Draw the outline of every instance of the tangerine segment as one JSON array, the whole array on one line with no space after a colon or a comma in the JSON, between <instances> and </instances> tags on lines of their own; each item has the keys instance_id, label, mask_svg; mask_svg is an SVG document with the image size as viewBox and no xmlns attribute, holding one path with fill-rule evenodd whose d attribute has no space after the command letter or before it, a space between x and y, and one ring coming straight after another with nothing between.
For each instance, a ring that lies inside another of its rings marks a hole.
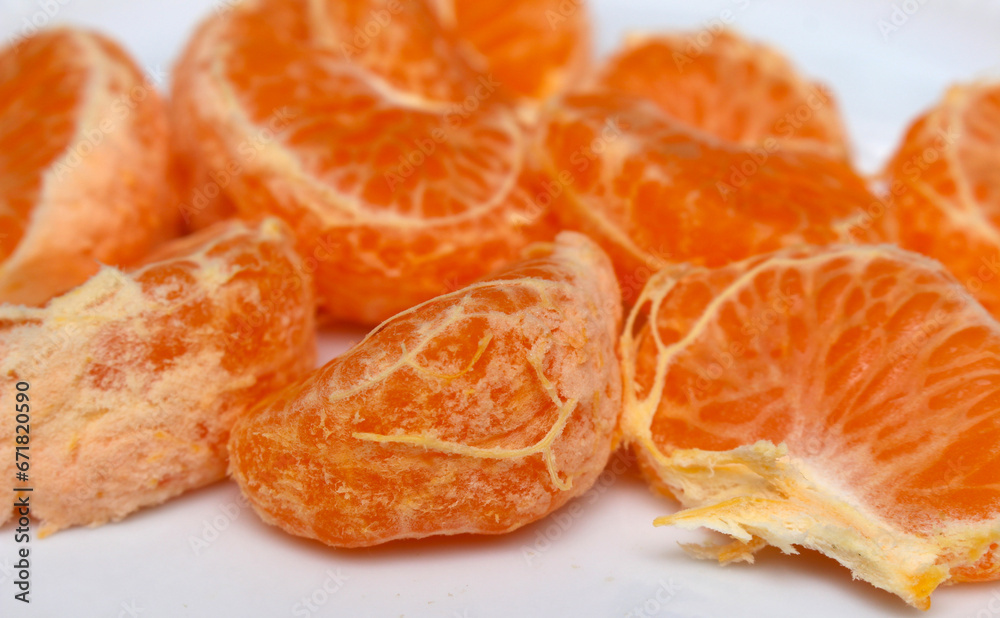
<instances>
[{"instance_id":1,"label":"tangerine segment","mask_svg":"<svg viewBox=\"0 0 1000 618\"><path fill-rule=\"evenodd\" d=\"M499 275L419 305L384 322L356 347L238 419L230 441L231 473L264 521L292 533L342 547L368 546L396 539L465 533L500 534L543 517L593 485L617 443L616 426L621 407L620 370L614 347L621 321L620 297L609 260L594 243L579 234L561 233L554 244L532 245L528 258Z\"/></svg>"},{"instance_id":2,"label":"tangerine segment","mask_svg":"<svg viewBox=\"0 0 1000 618\"><path fill-rule=\"evenodd\" d=\"M700 31L667 35L629 37L621 51L609 59L601 71L597 82L601 88L650 99L671 116L684 123L722 139L750 146L760 145L769 137L784 144L818 149L832 156L846 157L847 151L846 132L835 101L827 88L802 77L786 58L775 49L747 40L732 32Z\"/></svg>"},{"instance_id":3,"label":"tangerine segment","mask_svg":"<svg viewBox=\"0 0 1000 618\"><path fill-rule=\"evenodd\" d=\"M458 33L445 26L424 2L322 1L291 3L266 0L242 4L222 19L208 21L196 32L176 70L175 101L178 116L190 118L177 128L189 134L180 143L195 143L206 175L223 179L204 188L221 187L242 216L275 213L293 225L302 255L316 257L318 297L322 308L335 319L373 324L446 290L447 285L463 285L509 262L532 239L549 233L532 200L535 185L525 163L528 132L494 72L478 74L462 56Z\"/></svg>"},{"instance_id":4,"label":"tangerine segment","mask_svg":"<svg viewBox=\"0 0 1000 618\"><path fill-rule=\"evenodd\" d=\"M0 305L0 396L13 402L18 382L30 383L32 516L39 519L43 536L73 525L100 525L226 476L228 434L237 413L311 369L315 360L314 300L311 285L286 226L274 218L255 224L231 222L167 244L152 261L128 273L107 266L83 285L39 308ZM0 448L5 474L14 479L14 406L0 429Z\"/></svg>"},{"instance_id":5,"label":"tangerine segment","mask_svg":"<svg viewBox=\"0 0 1000 618\"><path fill-rule=\"evenodd\" d=\"M891 200L886 216L876 219L876 229L903 247L939 259L970 289L981 303L996 316L1000 316L1000 288L995 281L1000 273L1000 154L1000 82L981 82L952 88L941 103L915 121L885 171Z\"/></svg>"},{"instance_id":6,"label":"tangerine segment","mask_svg":"<svg viewBox=\"0 0 1000 618\"><path fill-rule=\"evenodd\" d=\"M0 51L0 195L0 302L36 305L83 282L98 271L99 263L126 265L138 260L153 246L179 233L178 215L167 202L168 129L165 108L152 83L118 45L98 34L74 29L55 29L41 32Z\"/></svg>"},{"instance_id":7,"label":"tangerine segment","mask_svg":"<svg viewBox=\"0 0 1000 618\"><path fill-rule=\"evenodd\" d=\"M609 93L571 96L560 105L549 108L539 148L548 180L545 185L552 207L565 226L586 232L598 241L614 260L627 303L637 294L648 277L666 263L683 262L713 266L801 243L826 244L849 240L851 224L874 200L862 180L845 161L802 149L781 149L773 138L760 148L746 148L687 129L645 100Z\"/></svg>"},{"instance_id":8,"label":"tangerine segment","mask_svg":"<svg viewBox=\"0 0 1000 618\"><path fill-rule=\"evenodd\" d=\"M840 561L857 576L923 609L929 606L929 594L942 582L997 578L1000 506L1000 326L939 263L890 246L834 247L783 251L712 270L684 265L664 269L652 277L628 319L621 343L624 390L623 432L655 487L677 497L686 509L656 523L709 528L734 536L736 544L700 553L751 561L754 550L768 543L794 554L793 544L816 549Z\"/></svg>"}]
</instances>

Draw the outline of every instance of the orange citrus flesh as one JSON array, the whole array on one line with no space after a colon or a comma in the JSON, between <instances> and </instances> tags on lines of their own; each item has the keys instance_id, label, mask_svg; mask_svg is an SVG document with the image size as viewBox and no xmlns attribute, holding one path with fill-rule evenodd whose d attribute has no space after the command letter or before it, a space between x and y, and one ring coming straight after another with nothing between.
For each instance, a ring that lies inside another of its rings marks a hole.
<instances>
[{"instance_id":1,"label":"orange citrus flesh","mask_svg":"<svg viewBox=\"0 0 1000 618\"><path fill-rule=\"evenodd\" d=\"M314 297L308 274L303 269L288 228L275 217L256 224L229 222L168 244L147 264L127 273L107 266L82 285L41 308L0 305L0 396L14 402L18 382L30 383L31 511L43 536L73 525L94 526L120 519L140 507L153 505L191 489L222 479L228 466L226 445L235 417L246 408L310 371L315 361ZM12 404L0 429L2 473L14 479L15 412ZM8 507L0 516L0 524L12 514Z\"/></svg>"},{"instance_id":2,"label":"orange citrus flesh","mask_svg":"<svg viewBox=\"0 0 1000 618\"><path fill-rule=\"evenodd\" d=\"M867 220L873 229L904 248L930 256L944 263L994 316L1000 315L1000 170L1000 82L981 82L952 88L941 103L914 122L884 173L889 207L873 213Z\"/></svg>"},{"instance_id":3,"label":"orange citrus flesh","mask_svg":"<svg viewBox=\"0 0 1000 618\"><path fill-rule=\"evenodd\" d=\"M804 79L783 55L773 48L746 40L732 32L703 30L669 35L635 36L628 39L623 49L607 61L601 70L597 82L600 88L650 99L673 118L724 140L751 146L762 144L768 137L784 145L814 149L843 158L847 153L846 132L835 101L827 88Z\"/></svg>"},{"instance_id":4,"label":"orange citrus flesh","mask_svg":"<svg viewBox=\"0 0 1000 618\"><path fill-rule=\"evenodd\" d=\"M0 51L0 187L0 302L36 305L83 282L99 270L99 264L127 265L136 261L157 244L179 234L179 216L166 199L169 148L166 111L151 79L144 74L119 46L99 34L73 29L52 29L34 35Z\"/></svg>"},{"instance_id":5,"label":"orange citrus flesh","mask_svg":"<svg viewBox=\"0 0 1000 618\"><path fill-rule=\"evenodd\" d=\"M585 232L600 243L615 263L626 303L631 304L649 275L668 263L687 262L711 267L801 243L824 244L849 241L851 224L875 201L863 181L845 161L807 150L782 148L772 141L773 148L741 146L685 127L644 99L606 92L569 97L559 105L548 108L539 147L548 180L543 183L544 195L564 226Z\"/></svg>"},{"instance_id":6,"label":"orange citrus flesh","mask_svg":"<svg viewBox=\"0 0 1000 618\"><path fill-rule=\"evenodd\" d=\"M503 44L511 23L500 22L496 40L482 14L437 3L366 0L289 3L267 0L243 3L221 18L208 21L197 30L175 70L174 116L187 119L178 124L177 144L196 151L189 175L209 179L200 192L214 192L217 184L241 216L275 213L293 226L303 255L317 262L316 278L320 307L334 319L373 324L417 303L474 280L512 260L529 241L553 235L533 203L534 181L526 162L529 133L520 104L524 91L563 81L559 67L538 63L535 77L505 66L523 66L521 47ZM569 26L556 29L568 39L557 47L587 47ZM524 2L520 19L545 8ZM475 32L472 40L461 39L461 27ZM209 220L217 216L214 201L206 207ZM519 74L524 80L504 83L508 73ZM206 212L185 203L194 218Z\"/></svg>"},{"instance_id":7,"label":"orange citrus flesh","mask_svg":"<svg viewBox=\"0 0 1000 618\"><path fill-rule=\"evenodd\" d=\"M441 21L459 34L461 50L473 68L481 73L492 71L499 82L515 96L542 99L555 95L575 85L591 68L590 25L588 10L583 1L549 0L526 1L488 0L473 2L459 0L431 0L431 5L439 7Z\"/></svg>"},{"instance_id":8,"label":"orange citrus flesh","mask_svg":"<svg viewBox=\"0 0 1000 618\"><path fill-rule=\"evenodd\" d=\"M263 520L288 532L340 547L368 546L396 539L463 533L500 534L541 518L593 486L617 442L616 427L621 407L620 367L614 350L621 323L620 297L610 262L595 244L579 234L561 233L554 244L532 245L525 260L499 275L423 303L384 322L353 349L237 419L230 442L231 473Z\"/></svg>"},{"instance_id":9,"label":"orange citrus flesh","mask_svg":"<svg viewBox=\"0 0 1000 618\"><path fill-rule=\"evenodd\" d=\"M655 487L676 497L686 509L656 523L708 528L731 535L735 543L721 548L702 548L696 553L752 562L752 552L767 544L795 554L794 545L820 550L850 568L855 576L896 594L915 607L928 608L930 593L941 583L998 578L1000 500L1000 326L938 262L887 245L792 249L713 269L685 265L666 268L652 277L627 321L621 344L624 390L623 433Z\"/></svg>"}]
</instances>

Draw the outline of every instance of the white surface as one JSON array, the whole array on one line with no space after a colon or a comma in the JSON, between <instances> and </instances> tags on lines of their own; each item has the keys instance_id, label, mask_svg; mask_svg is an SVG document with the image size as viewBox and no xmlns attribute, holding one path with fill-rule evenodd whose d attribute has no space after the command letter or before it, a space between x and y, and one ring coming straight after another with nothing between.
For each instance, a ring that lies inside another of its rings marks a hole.
<instances>
[{"instance_id":1,"label":"white surface","mask_svg":"<svg viewBox=\"0 0 1000 618\"><path fill-rule=\"evenodd\" d=\"M919 614L891 595L850 579L848 571L816 553L787 557L770 550L761 554L756 565L726 567L687 558L676 541L699 539L699 535L651 527L651 520L677 506L651 495L636 478L608 473L594 492L577 501L579 505L505 537L448 539L400 543L369 550L340 551L294 538L264 525L240 501L235 485L223 482L99 529L73 529L32 544L32 602L28 608L12 600L13 527L0 528L0 616L94 617L137 616L433 616L471 618L527 616L822 617L914 616ZM610 51L625 31L699 27L730 9L739 30L782 47L805 72L832 85L847 118L860 165L871 171L887 156L911 118L938 98L950 82L996 74L1000 56L1000 1L960 0L951 2L843 0L831 2L792 0L715 0L706 2L594 0L599 50ZM0 0L0 41L6 42L23 31L24 19L92 25L116 37L155 75L168 67L198 17L214 8L208 0ZM928 617L1000 617L1000 583L946 587L935 593ZM886 38L879 30L879 20L890 21L894 6L919 9ZM363 333L324 334L323 355L328 359ZM302 599L312 596L320 603L307 608Z\"/></svg>"}]
</instances>

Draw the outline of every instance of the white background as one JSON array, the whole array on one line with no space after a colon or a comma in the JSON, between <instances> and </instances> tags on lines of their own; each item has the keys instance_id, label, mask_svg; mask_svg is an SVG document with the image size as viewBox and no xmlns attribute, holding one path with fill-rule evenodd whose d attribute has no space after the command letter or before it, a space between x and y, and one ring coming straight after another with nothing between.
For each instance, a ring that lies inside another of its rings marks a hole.
<instances>
[{"instance_id":1,"label":"white background","mask_svg":"<svg viewBox=\"0 0 1000 618\"><path fill-rule=\"evenodd\" d=\"M504 537L427 540L345 552L294 538L261 523L249 508L242 506L234 484L223 482L98 529L72 529L32 543L32 602L28 608L12 600L15 591L9 569L16 552L11 525L0 530L0 616L143 616L434 616L464 618L529 616L820 617L914 616L920 614L891 595L852 580L847 570L814 552L789 557L771 549L760 554L756 565L720 566L687 558L676 541L701 539L700 534L652 528L652 519L677 508L674 503L652 496L636 477L607 473L597 491L579 500L579 506ZM889 154L912 117L938 99L951 82L1000 75L1000 0L873 1L717 0L708 2L593 0L599 52L611 51L626 31L701 27L729 8L740 31L782 47L805 73L829 83L837 94L852 135L856 162L867 171L874 171ZM217 6L208 0L0 0L0 42L22 34L25 20L92 25L120 40L153 75L168 69L195 22ZM929 617L983 618L1000 615L1000 583L944 587L934 594ZM359 332L325 333L321 356L328 359L362 336ZM889 31L895 6L898 30ZM307 607L302 601L310 596L320 603Z\"/></svg>"}]
</instances>

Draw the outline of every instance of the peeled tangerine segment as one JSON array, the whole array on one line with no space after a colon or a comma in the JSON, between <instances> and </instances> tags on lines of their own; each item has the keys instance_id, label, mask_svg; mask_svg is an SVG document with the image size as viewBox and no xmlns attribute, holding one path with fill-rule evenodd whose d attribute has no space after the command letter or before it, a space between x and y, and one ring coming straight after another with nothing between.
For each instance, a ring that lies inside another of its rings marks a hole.
<instances>
[{"instance_id":1,"label":"peeled tangerine segment","mask_svg":"<svg viewBox=\"0 0 1000 618\"><path fill-rule=\"evenodd\" d=\"M885 170L884 178L888 202L885 207L875 209L865 222L886 240L942 261L994 316L1000 316L1000 183L1000 80L953 85L938 104L914 121Z\"/></svg>"},{"instance_id":2,"label":"peeled tangerine segment","mask_svg":"<svg viewBox=\"0 0 1000 618\"><path fill-rule=\"evenodd\" d=\"M808 149L775 147L765 150L723 140L691 128L667 114L648 99L606 91L568 97L547 111L538 140L541 163L548 177L545 195L551 198L552 209L564 226L589 234L608 252L616 266L626 303L631 305L650 274L668 263L687 262L713 267L803 243L827 245L852 241L855 222L875 200L860 177L846 161Z\"/></svg>"},{"instance_id":3,"label":"peeled tangerine segment","mask_svg":"<svg viewBox=\"0 0 1000 618\"><path fill-rule=\"evenodd\" d=\"M686 509L656 522L689 528L706 527L735 537L733 545L698 550L723 561L752 560L753 551L768 544L794 554L794 545L815 549L841 562L857 577L896 594L915 607L928 608L930 593L942 583L1000 578L1000 326L938 262L888 246L789 249L716 269L682 266L667 268L650 279L628 321L621 342L624 390L623 433L655 488L675 496Z\"/></svg>"},{"instance_id":4,"label":"peeled tangerine segment","mask_svg":"<svg viewBox=\"0 0 1000 618\"><path fill-rule=\"evenodd\" d=\"M294 249L294 241L286 225L273 218L256 224L227 222L167 245L145 265L127 273L107 266L81 286L40 308L0 305L0 401L14 402L18 382L28 383L30 467L28 482L32 517L39 521L41 536L75 525L100 525L226 476L228 435L236 414L309 371L315 361L314 302L311 281ZM5 409L0 432L0 471L6 479L15 479L15 412L13 402ZM0 524L12 514L9 508L0 515Z\"/></svg>"},{"instance_id":5,"label":"peeled tangerine segment","mask_svg":"<svg viewBox=\"0 0 1000 618\"><path fill-rule=\"evenodd\" d=\"M180 214L168 200L168 125L166 108L156 89L154 76L146 75L121 47L102 35L79 29L59 28L44 31L0 49L0 302L39 305L87 280L98 271L100 263L121 266L133 265L157 245L179 234Z\"/></svg>"},{"instance_id":6,"label":"peeled tangerine segment","mask_svg":"<svg viewBox=\"0 0 1000 618\"><path fill-rule=\"evenodd\" d=\"M262 519L293 534L341 547L369 546L395 539L466 533L502 534L541 518L590 488L604 467L617 441L616 427L621 407L620 367L614 350L621 319L620 296L609 260L593 242L578 234L562 233L553 244L532 245L526 258L501 274L417 306L386 321L351 350L238 419L230 443L232 474Z\"/></svg>"},{"instance_id":7,"label":"peeled tangerine segment","mask_svg":"<svg viewBox=\"0 0 1000 618\"><path fill-rule=\"evenodd\" d=\"M247 218L270 213L286 219L296 232L300 253L315 260L319 305L331 318L374 325L400 311L475 280L512 261L530 241L555 236L543 209L534 204L535 178L528 165L529 122L537 101L585 69L589 46L586 11L576 8L550 28L544 16L558 6L558 0L454 3L449 0L316 0L297 2L264 0L241 3L223 16L207 20L193 36L175 70L173 113L177 128L176 147L186 159L184 174L193 184L181 207L193 224L223 216L228 207Z\"/></svg>"}]
</instances>

